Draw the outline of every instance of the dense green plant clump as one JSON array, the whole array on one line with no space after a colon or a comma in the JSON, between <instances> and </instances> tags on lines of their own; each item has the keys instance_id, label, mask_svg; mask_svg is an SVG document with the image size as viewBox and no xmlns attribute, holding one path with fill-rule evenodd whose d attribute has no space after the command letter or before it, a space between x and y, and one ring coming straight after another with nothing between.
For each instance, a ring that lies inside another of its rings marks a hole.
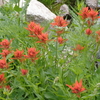
<instances>
[{"instance_id":1,"label":"dense green plant clump","mask_svg":"<svg viewBox=\"0 0 100 100\"><path fill-rule=\"evenodd\" d=\"M71 24L62 18L64 17L58 16L50 23L43 24L39 24L34 22L27 22L23 16L26 10L25 7L21 8L14 2L16 6L9 6L14 3L12 2L9 4L4 5L0 15L0 100L100 100L100 67L98 63L100 61L97 57L97 53L99 52L100 44L100 23L98 23L98 12L92 9L88 9L88 7L84 7L78 12L77 12L81 6L75 10L74 8L74 13L71 9L71 13L73 17L73 20ZM10 7L13 9L8 10ZM29 4L25 4L26 7ZM8 13L8 11L11 12L12 13ZM25 0L28 2L30 1Z\"/></svg>"}]
</instances>

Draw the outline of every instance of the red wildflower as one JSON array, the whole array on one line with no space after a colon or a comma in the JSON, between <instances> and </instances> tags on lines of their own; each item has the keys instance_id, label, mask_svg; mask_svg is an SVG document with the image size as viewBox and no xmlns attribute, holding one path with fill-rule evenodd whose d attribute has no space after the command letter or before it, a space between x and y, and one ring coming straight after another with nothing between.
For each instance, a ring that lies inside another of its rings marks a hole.
<instances>
[{"instance_id":1,"label":"red wildflower","mask_svg":"<svg viewBox=\"0 0 100 100\"><path fill-rule=\"evenodd\" d=\"M38 37L36 36L41 35L44 28L43 28L39 25L35 25L33 31L29 33L32 34L28 36L32 37Z\"/></svg>"},{"instance_id":2,"label":"red wildflower","mask_svg":"<svg viewBox=\"0 0 100 100\"><path fill-rule=\"evenodd\" d=\"M14 58L11 59L22 59L23 55L23 51L24 53L23 49L22 51L17 49L16 50L14 53Z\"/></svg>"},{"instance_id":3,"label":"red wildflower","mask_svg":"<svg viewBox=\"0 0 100 100\"><path fill-rule=\"evenodd\" d=\"M100 37L100 30L99 30L97 31L96 32Z\"/></svg>"},{"instance_id":4,"label":"red wildflower","mask_svg":"<svg viewBox=\"0 0 100 100\"><path fill-rule=\"evenodd\" d=\"M0 86L0 89L4 87L2 86Z\"/></svg>"},{"instance_id":5,"label":"red wildflower","mask_svg":"<svg viewBox=\"0 0 100 100\"><path fill-rule=\"evenodd\" d=\"M65 32L62 28L62 30L58 30L58 28L56 32L58 36L59 36Z\"/></svg>"},{"instance_id":6,"label":"red wildflower","mask_svg":"<svg viewBox=\"0 0 100 100\"><path fill-rule=\"evenodd\" d=\"M83 50L85 48L83 47L82 46L78 44L76 47L77 48L72 49L75 51L79 50Z\"/></svg>"},{"instance_id":7,"label":"red wildflower","mask_svg":"<svg viewBox=\"0 0 100 100\"><path fill-rule=\"evenodd\" d=\"M9 41L6 39L5 39L1 42L0 43L1 47L0 48L5 48L5 49L9 48L11 41Z\"/></svg>"},{"instance_id":8,"label":"red wildflower","mask_svg":"<svg viewBox=\"0 0 100 100\"><path fill-rule=\"evenodd\" d=\"M80 92L83 92L85 89L82 84L82 80L79 81L81 82L76 81L73 85L70 85L66 84L66 86L67 86L73 91L71 92L77 94L78 97L80 97Z\"/></svg>"},{"instance_id":9,"label":"red wildflower","mask_svg":"<svg viewBox=\"0 0 100 100\"><path fill-rule=\"evenodd\" d=\"M25 69L21 69L21 71L22 75L26 75L28 72L29 71Z\"/></svg>"},{"instance_id":10,"label":"red wildflower","mask_svg":"<svg viewBox=\"0 0 100 100\"><path fill-rule=\"evenodd\" d=\"M40 25L33 22L30 22L29 26L28 24L28 28L25 28L30 31L30 35L28 36L32 37L36 37L37 35L41 35L44 28L40 26Z\"/></svg>"},{"instance_id":11,"label":"red wildflower","mask_svg":"<svg viewBox=\"0 0 100 100\"><path fill-rule=\"evenodd\" d=\"M90 35L92 32L90 28L88 28L87 30L86 28L86 33L84 34Z\"/></svg>"},{"instance_id":12,"label":"red wildflower","mask_svg":"<svg viewBox=\"0 0 100 100\"><path fill-rule=\"evenodd\" d=\"M68 40L69 39L63 39L62 37L58 37L57 40L59 44L62 44Z\"/></svg>"},{"instance_id":13,"label":"red wildflower","mask_svg":"<svg viewBox=\"0 0 100 100\"><path fill-rule=\"evenodd\" d=\"M28 28L24 28L30 31L33 31L35 25L38 25L34 22L30 22L30 24L28 26Z\"/></svg>"},{"instance_id":14,"label":"red wildflower","mask_svg":"<svg viewBox=\"0 0 100 100\"><path fill-rule=\"evenodd\" d=\"M41 35L44 28L39 25L36 25L33 30L34 34L37 35Z\"/></svg>"},{"instance_id":15,"label":"red wildflower","mask_svg":"<svg viewBox=\"0 0 100 100\"><path fill-rule=\"evenodd\" d=\"M0 83L2 83L5 79L4 74L0 74Z\"/></svg>"},{"instance_id":16,"label":"red wildflower","mask_svg":"<svg viewBox=\"0 0 100 100\"><path fill-rule=\"evenodd\" d=\"M81 19L86 19L88 16L88 11L89 13L88 7L83 8L80 12L81 13L77 13L83 18Z\"/></svg>"},{"instance_id":17,"label":"red wildflower","mask_svg":"<svg viewBox=\"0 0 100 100\"><path fill-rule=\"evenodd\" d=\"M8 63L7 65L6 59L0 59L0 68L4 69L2 68L8 68Z\"/></svg>"},{"instance_id":18,"label":"red wildflower","mask_svg":"<svg viewBox=\"0 0 100 100\"><path fill-rule=\"evenodd\" d=\"M12 90L11 89L10 85L8 85L4 87L8 90Z\"/></svg>"},{"instance_id":19,"label":"red wildflower","mask_svg":"<svg viewBox=\"0 0 100 100\"><path fill-rule=\"evenodd\" d=\"M57 17L53 20L56 22L51 23L51 25L61 27L66 27L68 24L69 23L62 18L64 17L59 16L55 16Z\"/></svg>"},{"instance_id":20,"label":"red wildflower","mask_svg":"<svg viewBox=\"0 0 100 100\"><path fill-rule=\"evenodd\" d=\"M36 48L28 48L28 55L23 55L27 58L29 58L33 61L39 59L36 57L37 55L40 51L36 51Z\"/></svg>"},{"instance_id":21,"label":"red wildflower","mask_svg":"<svg viewBox=\"0 0 100 100\"><path fill-rule=\"evenodd\" d=\"M36 42L38 43L46 43L48 40L48 34L40 34L42 35L38 35L38 39L41 40Z\"/></svg>"},{"instance_id":22,"label":"red wildflower","mask_svg":"<svg viewBox=\"0 0 100 100\"><path fill-rule=\"evenodd\" d=\"M98 12L94 10L91 8L88 14L88 17L92 19L92 21L98 18L97 15L98 17Z\"/></svg>"},{"instance_id":23,"label":"red wildflower","mask_svg":"<svg viewBox=\"0 0 100 100\"><path fill-rule=\"evenodd\" d=\"M3 52L1 53L0 54L3 56L1 57L5 57L12 52L8 51L10 50L5 49L1 51Z\"/></svg>"},{"instance_id":24,"label":"red wildflower","mask_svg":"<svg viewBox=\"0 0 100 100\"><path fill-rule=\"evenodd\" d=\"M96 36L96 42L100 42L100 36L98 36L100 35Z\"/></svg>"},{"instance_id":25,"label":"red wildflower","mask_svg":"<svg viewBox=\"0 0 100 100\"><path fill-rule=\"evenodd\" d=\"M93 21L98 18L98 12L92 9L93 8L89 9L87 8L89 7L86 7L82 9L80 13L78 13L82 18L83 19L89 18L93 20L91 21ZM90 22L89 21L89 23L90 23Z\"/></svg>"}]
</instances>

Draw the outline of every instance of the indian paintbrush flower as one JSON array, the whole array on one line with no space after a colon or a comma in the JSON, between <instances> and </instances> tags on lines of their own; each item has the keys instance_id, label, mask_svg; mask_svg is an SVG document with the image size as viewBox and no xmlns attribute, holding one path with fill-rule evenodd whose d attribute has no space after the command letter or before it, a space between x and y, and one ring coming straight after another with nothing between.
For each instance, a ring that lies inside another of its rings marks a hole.
<instances>
[{"instance_id":1,"label":"indian paintbrush flower","mask_svg":"<svg viewBox=\"0 0 100 100\"><path fill-rule=\"evenodd\" d=\"M37 43L47 43L48 39L48 34L46 32L45 34L43 33L44 34L38 35L39 42L38 40Z\"/></svg>"},{"instance_id":2,"label":"indian paintbrush flower","mask_svg":"<svg viewBox=\"0 0 100 100\"><path fill-rule=\"evenodd\" d=\"M8 68L9 67L6 61L6 59L0 59L0 67L1 69L6 68Z\"/></svg>"},{"instance_id":3,"label":"indian paintbrush flower","mask_svg":"<svg viewBox=\"0 0 100 100\"><path fill-rule=\"evenodd\" d=\"M86 32L84 33L88 35L92 34L92 30L89 28L85 30Z\"/></svg>"},{"instance_id":4,"label":"indian paintbrush flower","mask_svg":"<svg viewBox=\"0 0 100 100\"><path fill-rule=\"evenodd\" d=\"M10 45L11 41L12 40L8 41L7 39L3 39L5 40L2 40L2 42L0 42L0 46L1 44L0 48L8 49Z\"/></svg>"},{"instance_id":5,"label":"indian paintbrush flower","mask_svg":"<svg viewBox=\"0 0 100 100\"><path fill-rule=\"evenodd\" d=\"M100 37L100 30L99 30L97 31L96 32Z\"/></svg>"},{"instance_id":6,"label":"indian paintbrush flower","mask_svg":"<svg viewBox=\"0 0 100 100\"><path fill-rule=\"evenodd\" d=\"M76 81L73 85L70 85L66 84L66 86L68 86L72 91L72 93L74 93L79 97L80 97L80 93L84 91L85 90L87 90L83 87L82 82L82 80L79 81L81 82Z\"/></svg>"},{"instance_id":7,"label":"indian paintbrush flower","mask_svg":"<svg viewBox=\"0 0 100 100\"><path fill-rule=\"evenodd\" d=\"M89 9L88 7L84 7L80 12L81 13L78 13L81 17L83 19L89 18L92 19L93 22L95 19L98 19L98 12L94 10L91 8Z\"/></svg>"},{"instance_id":8,"label":"indian paintbrush flower","mask_svg":"<svg viewBox=\"0 0 100 100\"><path fill-rule=\"evenodd\" d=\"M22 75L26 75L28 72L28 70L26 69L21 69L21 71Z\"/></svg>"},{"instance_id":9,"label":"indian paintbrush flower","mask_svg":"<svg viewBox=\"0 0 100 100\"><path fill-rule=\"evenodd\" d=\"M58 37L57 40L59 44L62 44L68 40L69 39L63 39L62 37Z\"/></svg>"},{"instance_id":10,"label":"indian paintbrush flower","mask_svg":"<svg viewBox=\"0 0 100 100\"><path fill-rule=\"evenodd\" d=\"M78 43L74 49L73 48L74 51L83 50L85 48L83 47L79 44Z\"/></svg>"},{"instance_id":11,"label":"indian paintbrush flower","mask_svg":"<svg viewBox=\"0 0 100 100\"><path fill-rule=\"evenodd\" d=\"M65 27L68 25L68 22L63 19L63 17L59 16L55 16L57 17L53 20L55 21L51 23L52 26Z\"/></svg>"},{"instance_id":12,"label":"indian paintbrush flower","mask_svg":"<svg viewBox=\"0 0 100 100\"><path fill-rule=\"evenodd\" d=\"M25 55L23 53L25 52L22 50L15 49L17 50L14 52L14 58L11 59L23 59L21 58Z\"/></svg>"},{"instance_id":13,"label":"indian paintbrush flower","mask_svg":"<svg viewBox=\"0 0 100 100\"><path fill-rule=\"evenodd\" d=\"M38 59L37 56L37 54L41 51L36 51L36 48L28 48L28 54L23 56L26 58L28 58L32 60L33 61Z\"/></svg>"},{"instance_id":14,"label":"indian paintbrush flower","mask_svg":"<svg viewBox=\"0 0 100 100\"><path fill-rule=\"evenodd\" d=\"M4 74L0 74L0 83L4 82L5 79Z\"/></svg>"},{"instance_id":15,"label":"indian paintbrush flower","mask_svg":"<svg viewBox=\"0 0 100 100\"><path fill-rule=\"evenodd\" d=\"M7 55L11 53L12 52L6 49L2 50L2 52L0 54L3 56L1 57L6 57Z\"/></svg>"}]
</instances>

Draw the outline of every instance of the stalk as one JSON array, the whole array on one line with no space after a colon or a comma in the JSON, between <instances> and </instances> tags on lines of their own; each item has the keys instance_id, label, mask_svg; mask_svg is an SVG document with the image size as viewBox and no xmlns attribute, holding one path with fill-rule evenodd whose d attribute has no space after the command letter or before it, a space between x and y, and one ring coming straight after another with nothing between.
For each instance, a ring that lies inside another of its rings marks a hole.
<instances>
[{"instance_id":1,"label":"stalk","mask_svg":"<svg viewBox=\"0 0 100 100\"><path fill-rule=\"evenodd\" d=\"M55 63L55 67L57 70L58 66L58 49L57 40L56 42L56 54Z\"/></svg>"}]
</instances>

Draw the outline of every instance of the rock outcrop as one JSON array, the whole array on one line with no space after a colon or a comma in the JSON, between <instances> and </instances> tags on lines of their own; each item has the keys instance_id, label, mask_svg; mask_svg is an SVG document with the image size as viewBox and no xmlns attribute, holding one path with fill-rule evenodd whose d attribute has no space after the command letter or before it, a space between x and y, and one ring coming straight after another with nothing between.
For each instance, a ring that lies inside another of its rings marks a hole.
<instances>
[{"instance_id":1,"label":"rock outcrop","mask_svg":"<svg viewBox=\"0 0 100 100\"><path fill-rule=\"evenodd\" d=\"M31 0L27 9L26 15L27 21L31 22L29 21L35 21L36 23L40 23L52 20L53 19L57 16L49 10L45 5L40 2L36 0Z\"/></svg>"}]
</instances>

